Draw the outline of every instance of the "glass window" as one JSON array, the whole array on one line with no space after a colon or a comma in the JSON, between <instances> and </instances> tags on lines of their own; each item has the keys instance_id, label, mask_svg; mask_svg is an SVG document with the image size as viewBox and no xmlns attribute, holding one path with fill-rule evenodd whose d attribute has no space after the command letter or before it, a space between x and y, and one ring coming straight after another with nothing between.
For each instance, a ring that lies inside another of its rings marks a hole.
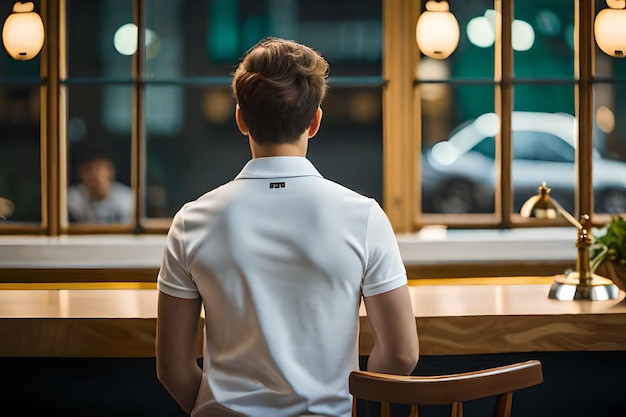
<instances>
[{"instance_id":1,"label":"glass window","mask_svg":"<svg viewBox=\"0 0 626 417\"><path fill-rule=\"evenodd\" d=\"M512 46L514 57L514 70L516 78L547 79L574 78L574 0L515 0L514 5L514 19L512 25Z\"/></svg>"},{"instance_id":2,"label":"glass window","mask_svg":"<svg viewBox=\"0 0 626 417\"><path fill-rule=\"evenodd\" d=\"M41 222L41 171L39 97L39 86L11 84L2 83L0 87L0 198L4 199L3 207L9 204L13 208L3 214L10 222Z\"/></svg>"},{"instance_id":3,"label":"glass window","mask_svg":"<svg viewBox=\"0 0 626 417\"><path fill-rule=\"evenodd\" d=\"M330 63L329 92L323 104L324 114L321 131L310 143L308 156L326 177L382 201L382 5L380 0L313 3L293 0L211 0L188 7L188 3L180 1L150 0L147 4L146 63L146 213L146 217L170 217L185 203L234 178L251 156L247 140L239 133L234 120L235 104L230 87L232 74L242 54L265 36L277 36L302 42L320 51ZM330 6L334 13L326 12Z\"/></svg>"},{"instance_id":4,"label":"glass window","mask_svg":"<svg viewBox=\"0 0 626 417\"><path fill-rule=\"evenodd\" d=\"M67 220L71 223L105 224L116 223L130 224L133 220L134 193L131 187L131 141L134 113L132 75L132 57L137 47L137 29L133 21L133 0L95 1L86 2L75 0L67 0L67 77L61 80L67 99L66 117L67 135L63 143L67 143Z\"/></svg>"},{"instance_id":5,"label":"glass window","mask_svg":"<svg viewBox=\"0 0 626 417\"><path fill-rule=\"evenodd\" d=\"M81 186L79 162L81 148L97 146L107 151L115 167L115 180L125 186L130 185L135 164L141 165L142 190L133 190L144 198L142 218L169 218L185 203L232 179L251 156L247 141L240 135L234 122L234 102L230 88L232 73L243 53L265 36L278 36L302 42L322 52L331 65L330 91L324 104L325 112L322 129L310 148L309 156L328 177L382 201L382 5L380 0L312 3L298 0L211 0L190 4L181 0L150 0L145 3L145 85L137 87L143 89L145 111L144 132L135 131L138 116L133 98L133 59L137 46L137 29L133 22L133 0L83 2L68 0L68 105L68 182L70 187ZM132 160L131 141L134 132L145 135L140 153L145 159ZM333 14L325 11L332 6Z\"/></svg>"},{"instance_id":6,"label":"glass window","mask_svg":"<svg viewBox=\"0 0 626 417\"><path fill-rule=\"evenodd\" d=\"M519 131L513 130L513 155L514 159L521 159L533 161L553 162L574 164L575 160L575 151L573 142L546 132L536 131Z\"/></svg>"},{"instance_id":7,"label":"glass window","mask_svg":"<svg viewBox=\"0 0 626 417\"><path fill-rule=\"evenodd\" d=\"M485 138L482 140L469 151L472 152L476 152L482 155L487 158L495 160L496 152L495 137L491 136Z\"/></svg>"},{"instance_id":8,"label":"glass window","mask_svg":"<svg viewBox=\"0 0 626 417\"><path fill-rule=\"evenodd\" d=\"M136 27L133 23L133 0L93 0L89 1L73 0L66 0L67 18L67 75L70 80L77 78L94 78L101 79L122 78L129 79L132 75L132 56L136 49Z\"/></svg>"},{"instance_id":9,"label":"glass window","mask_svg":"<svg viewBox=\"0 0 626 417\"><path fill-rule=\"evenodd\" d=\"M323 105L324 113L320 130L316 136L309 141L308 156L323 176L351 188L360 193L375 199L382 204L382 174L383 170L382 161L382 90L377 87L350 87L341 88L332 86Z\"/></svg>"},{"instance_id":10,"label":"glass window","mask_svg":"<svg viewBox=\"0 0 626 417\"><path fill-rule=\"evenodd\" d=\"M179 89L185 100L185 110L181 115L180 129L172 131L165 127L150 129L151 124L165 124L157 111L147 112L148 137L147 146L147 193L146 216L151 217L170 217L186 202L197 198L209 190L233 179L250 157L249 145L246 138L239 133L233 117L235 103L229 88L204 86L158 86L148 86L147 96L162 94ZM310 142L308 156L324 176L376 199L382 202L382 101L380 88L331 88L323 105L324 115L321 130Z\"/></svg>"},{"instance_id":11,"label":"glass window","mask_svg":"<svg viewBox=\"0 0 626 417\"><path fill-rule=\"evenodd\" d=\"M594 196L594 208L597 213L609 214L626 213L626 106L620 98L626 91L626 83L621 81L613 83L596 83L594 89L594 147L596 151L596 156L592 161Z\"/></svg>"},{"instance_id":12,"label":"glass window","mask_svg":"<svg viewBox=\"0 0 626 417\"><path fill-rule=\"evenodd\" d=\"M545 181L551 190L551 196L572 214L575 209L576 177L575 156L574 156L577 137L576 122L574 115L574 97L575 87L572 80L566 79L559 83L554 80L547 82L540 80L536 83L517 83L514 88L514 103L512 141L512 169L513 213L519 213L521 206L527 199L536 194L539 186ZM538 78L541 74L537 74L533 77Z\"/></svg>"},{"instance_id":13,"label":"glass window","mask_svg":"<svg viewBox=\"0 0 626 417\"><path fill-rule=\"evenodd\" d=\"M494 53L496 14L492 1L477 0L465 2L455 2L450 6L460 26L459 45L451 56L444 60L435 60L422 55L419 60L416 72L416 93L421 101L421 148L422 152L420 164L422 181L421 190L422 213L433 214L474 213L492 213L495 194L495 175L493 158L486 158L474 149L486 136L476 128L475 120L482 115L493 114L495 107L494 70Z\"/></svg>"},{"instance_id":14,"label":"glass window","mask_svg":"<svg viewBox=\"0 0 626 417\"><path fill-rule=\"evenodd\" d=\"M389 71L390 78L399 74L414 81L412 106L386 93L384 102L404 105L401 130L406 138L384 137L392 150L413 150L412 137L419 141L419 160L415 164L422 184L414 184L414 172L392 173L384 184L407 180L421 190L421 206L410 210L399 202L405 190L395 186L386 196L394 205L392 221L410 225L412 221L454 224L468 212L467 225L515 225L517 208L545 180L559 202L573 212L577 183L575 150L579 142L576 117L584 100L576 64L576 40L584 46L591 33L575 33L575 0L515 1L505 21L511 22L512 41L501 53L494 48L498 42L496 5L507 9L510 3L481 0L453 2L450 6L460 25L460 41L454 53L443 61L420 56L413 37L382 27L384 3L379 0L321 1L287 0L209 0L192 4L179 0L98 0L92 1L66 0L66 32L66 62L61 63L61 99L60 143L67 146L67 183L60 187L81 185L79 161L91 152L105 152L111 162L108 177L125 187L124 198L132 208L141 207L143 212L127 221L141 231L143 219L169 219L182 204L233 178L250 156L246 142L237 131L233 119L234 103L230 87L232 73L241 55L264 36L278 36L301 41L321 51L331 64L330 90L325 102L322 129L309 148L309 156L323 175L383 202L383 86L398 80L383 78L383 40L392 42L416 64L416 68ZM40 124L42 84L40 57L20 63L0 52L0 196L16 206L9 222L41 223L46 218L50 196L42 196L42 164L59 163L41 151L49 126ZM626 192L620 171L626 163L626 113L619 99L626 90L626 65L623 60L611 58L596 48L593 64L593 179L595 212L602 214L626 212ZM145 64L135 60L139 30L145 35ZM501 213L499 208L510 194L514 198L513 213ZM0 9L7 16L15 2L0 0ZM407 20L412 20L424 4L408 7ZM509 120L500 121L502 114L511 114L510 131L501 131ZM133 23L135 8L145 11L145 18ZM106 221L126 222L127 216L106 217ZM499 58L513 55L513 68ZM390 58L385 70L402 62ZM607 5L597 0L596 13ZM509 137L512 159L507 157ZM146 25L139 29L134 25L140 21Z\"/></svg>"},{"instance_id":15,"label":"glass window","mask_svg":"<svg viewBox=\"0 0 626 417\"><path fill-rule=\"evenodd\" d=\"M511 44L501 46L513 52L513 67L508 75L505 62L495 62L494 45L501 34L497 32L497 13L492 2L471 1L450 5L461 27L461 38L456 51L446 60L435 62L421 58L418 69L417 92L421 98L422 124L422 213L493 213L502 178L510 168L513 213L497 213L492 222L500 221L519 211L521 204L536 191L542 180L552 182L553 196L573 211L576 191L575 151L576 125L574 115L575 92L574 65L574 18L575 4L573 0L537 1L515 1L511 23ZM495 113L511 110L511 132L500 132L501 121ZM500 149L505 150L505 143L497 142L510 136L512 159L504 152L500 158ZM506 83L500 84L494 75L502 68ZM443 91L447 89L453 92L448 102ZM450 80L445 88L442 80ZM429 217L421 217L427 223ZM431 97L439 97L435 102Z\"/></svg>"},{"instance_id":16,"label":"glass window","mask_svg":"<svg viewBox=\"0 0 626 417\"><path fill-rule=\"evenodd\" d=\"M544 180L551 189L551 196L572 213L574 209L576 184L576 174L574 160L575 120L573 116L574 112L574 4L573 0L537 1L518 1L514 5L514 18L511 30L515 79L534 80L537 84L517 82L514 88L512 147L513 158L512 167L513 213L518 213L523 203L536 192Z\"/></svg>"},{"instance_id":17,"label":"glass window","mask_svg":"<svg viewBox=\"0 0 626 417\"><path fill-rule=\"evenodd\" d=\"M131 139L132 89L130 85L107 84L77 84L68 86L68 124L67 135L68 147L67 184L67 215L70 223L131 223L134 209L133 194L131 187Z\"/></svg>"},{"instance_id":18,"label":"glass window","mask_svg":"<svg viewBox=\"0 0 626 417\"><path fill-rule=\"evenodd\" d=\"M151 79L164 79L178 77L229 77L242 54L265 36L277 36L302 42L321 52L330 63L332 76L380 76L382 71L382 5L380 0L345 1L321 0L314 2L299 0L212 0L190 3L179 0L148 0L147 5L147 73Z\"/></svg>"},{"instance_id":19,"label":"glass window","mask_svg":"<svg viewBox=\"0 0 626 417\"><path fill-rule=\"evenodd\" d=\"M0 50L0 225L12 223L42 223L41 168L41 150L40 137L41 133L40 110L41 104L40 93L42 82L40 74L40 54L31 60L23 61L14 60L2 46ZM4 19L12 13L14 1L0 0L0 15ZM40 1L34 1L35 11L40 12Z\"/></svg>"},{"instance_id":20,"label":"glass window","mask_svg":"<svg viewBox=\"0 0 626 417\"><path fill-rule=\"evenodd\" d=\"M146 93L147 100L146 125L147 134L146 171L146 216L151 217L171 217L185 203L195 199L210 190L233 179L250 157L248 142L239 132L234 121L234 100L228 87L217 87L198 85L148 85ZM170 99L180 96L181 105L172 107Z\"/></svg>"},{"instance_id":21,"label":"glass window","mask_svg":"<svg viewBox=\"0 0 626 417\"><path fill-rule=\"evenodd\" d=\"M568 212L573 212L574 208L576 183L575 175L573 134L566 138L557 136L549 132L534 130L521 131L513 130L513 176L514 210L518 213L523 203L530 197L536 193L539 186L545 181L551 190L551 196L557 200Z\"/></svg>"},{"instance_id":22,"label":"glass window","mask_svg":"<svg viewBox=\"0 0 626 417\"><path fill-rule=\"evenodd\" d=\"M500 129L498 117L493 113L495 96L494 86L490 83L464 84L425 83L418 86L422 101L422 157L421 161L422 187L422 212L435 214L474 213L492 213L494 209L495 189L495 136Z\"/></svg>"},{"instance_id":23,"label":"glass window","mask_svg":"<svg viewBox=\"0 0 626 417\"><path fill-rule=\"evenodd\" d=\"M468 1L450 2L450 9L454 14L460 26L460 37L458 47L450 57L442 62L450 67L450 79L473 79L494 80L494 45L496 38L495 28L496 24L496 14L493 0L472 0Z\"/></svg>"}]
</instances>

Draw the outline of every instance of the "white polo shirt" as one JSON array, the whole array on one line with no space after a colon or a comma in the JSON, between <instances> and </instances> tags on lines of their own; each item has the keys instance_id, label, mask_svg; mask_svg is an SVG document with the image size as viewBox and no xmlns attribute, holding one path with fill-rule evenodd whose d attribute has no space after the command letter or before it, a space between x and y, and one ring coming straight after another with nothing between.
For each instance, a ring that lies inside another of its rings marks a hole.
<instances>
[{"instance_id":1,"label":"white polo shirt","mask_svg":"<svg viewBox=\"0 0 626 417\"><path fill-rule=\"evenodd\" d=\"M271 157L252 159L234 180L183 206L173 219L158 280L159 290L172 296L186 298L202 298L206 319L203 379L192 416L231 415L228 410L240 415L283 417L314 415L349 417L351 410L351 397L348 391L348 374L358 367L358 311L361 295L370 296L386 292L407 284L406 273L392 228L385 214L376 201L323 178L307 158L299 157Z\"/></svg>"}]
</instances>

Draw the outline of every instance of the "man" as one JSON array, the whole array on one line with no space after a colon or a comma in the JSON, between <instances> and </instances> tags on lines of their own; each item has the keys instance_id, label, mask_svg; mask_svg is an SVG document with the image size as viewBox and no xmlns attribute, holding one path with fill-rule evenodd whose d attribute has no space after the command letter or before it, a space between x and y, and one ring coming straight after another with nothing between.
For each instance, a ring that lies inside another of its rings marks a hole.
<instances>
[{"instance_id":1,"label":"man","mask_svg":"<svg viewBox=\"0 0 626 417\"><path fill-rule=\"evenodd\" d=\"M70 186L67 194L68 216L70 222L110 223L131 223L133 208L133 196L131 188L115 180L115 168L110 158L97 147L85 146L80 155L80 161L78 171L80 183Z\"/></svg>"},{"instance_id":2,"label":"man","mask_svg":"<svg viewBox=\"0 0 626 417\"><path fill-rule=\"evenodd\" d=\"M318 53L301 44L269 37L256 45L245 55L235 73L232 85L237 102L235 117L241 133L248 137L252 158L234 180L185 205L173 219L158 280L159 293L156 349L158 378L183 409L195 416L350 416L351 400L347 385L349 372L358 368L358 310L362 294L375 340L368 363L368 370L408 375L416 366L418 355L417 333L404 268L391 225L377 202L323 178L306 157L308 141L318 132L322 116L321 103L325 95L328 64ZM196 365L197 329L201 306L205 313L205 341L203 370Z\"/></svg>"}]
</instances>

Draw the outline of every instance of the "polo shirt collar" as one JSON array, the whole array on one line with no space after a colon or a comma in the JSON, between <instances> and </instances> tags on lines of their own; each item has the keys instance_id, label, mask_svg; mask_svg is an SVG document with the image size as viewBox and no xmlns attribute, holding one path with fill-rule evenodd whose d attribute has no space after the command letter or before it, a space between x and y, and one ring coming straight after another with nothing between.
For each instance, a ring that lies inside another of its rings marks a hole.
<instances>
[{"instance_id":1,"label":"polo shirt collar","mask_svg":"<svg viewBox=\"0 0 626 417\"><path fill-rule=\"evenodd\" d=\"M278 178L297 177L312 176L323 177L306 157L290 156L277 156L271 157L255 158L249 161L235 179L266 178Z\"/></svg>"}]
</instances>

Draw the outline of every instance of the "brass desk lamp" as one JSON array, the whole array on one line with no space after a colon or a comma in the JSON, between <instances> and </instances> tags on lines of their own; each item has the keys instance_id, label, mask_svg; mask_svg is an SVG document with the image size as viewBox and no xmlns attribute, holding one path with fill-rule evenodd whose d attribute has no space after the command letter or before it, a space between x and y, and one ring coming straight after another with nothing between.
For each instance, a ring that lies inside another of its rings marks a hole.
<instances>
[{"instance_id":1,"label":"brass desk lamp","mask_svg":"<svg viewBox=\"0 0 626 417\"><path fill-rule=\"evenodd\" d=\"M618 298L619 290L611 280L591 272L590 259L590 246L592 245L590 216L586 214L582 214L579 222L557 202L550 197L550 189L546 187L546 183L544 181L539 189L539 193L526 201L520 209L520 214L525 218L534 217L540 219L556 219L558 215L562 216L578 229L578 235L576 244L577 250L576 271L563 275L556 276L549 292L549 298L560 300L606 300Z\"/></svg>"}]
</instances>

